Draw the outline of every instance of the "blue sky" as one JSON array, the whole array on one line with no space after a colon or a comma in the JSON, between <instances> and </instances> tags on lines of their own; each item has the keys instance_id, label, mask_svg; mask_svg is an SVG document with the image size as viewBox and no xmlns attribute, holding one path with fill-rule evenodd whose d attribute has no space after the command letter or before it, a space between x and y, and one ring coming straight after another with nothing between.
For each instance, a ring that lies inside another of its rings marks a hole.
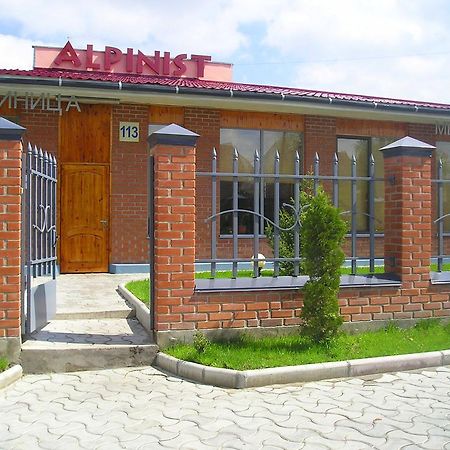
<instances>
[{"instance_id":1,"label":"blue sky","mask_svg":"<svg viewBox=\"0 0 450 450\"><path fill-rule=\"evenodd\" d=\"M32 68L32 45L63 46L69 37L75 47L82 48L89 42L100 51L106 44L125 49L131 47L152 54L155 50L212 55L213 60L234 63L234 81L285 86L350 93L450 103L450 0L270 0L164 0L131 0L127 2L112 0L65 2L49 0L20 1L0 0L0 68Z\"/></svg>"}]
</instances>

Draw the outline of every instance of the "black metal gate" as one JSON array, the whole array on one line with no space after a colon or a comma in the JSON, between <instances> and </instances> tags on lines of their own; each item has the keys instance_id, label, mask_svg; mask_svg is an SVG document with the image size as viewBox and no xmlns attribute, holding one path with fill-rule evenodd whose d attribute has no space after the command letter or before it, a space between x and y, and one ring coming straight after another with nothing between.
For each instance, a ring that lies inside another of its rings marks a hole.
<instances>
[{"instance_id":1,"label":"black metal gate","mask_svg":"<svg viewBox=\"0 0 450 450\"><path fill-rule=\"evenodd\" d=\"M24 190L23 213L23 236L24 240L22 264L23 295L22 308L22 323L25 323L25 334L29 334L47 324L54 316L56 312L56 285L57 265L56 244L57 240L56 223L56 199L57 167L56 157L28 143L27 151L24 155L23 186Z\"/></svg>"}]
</instances>

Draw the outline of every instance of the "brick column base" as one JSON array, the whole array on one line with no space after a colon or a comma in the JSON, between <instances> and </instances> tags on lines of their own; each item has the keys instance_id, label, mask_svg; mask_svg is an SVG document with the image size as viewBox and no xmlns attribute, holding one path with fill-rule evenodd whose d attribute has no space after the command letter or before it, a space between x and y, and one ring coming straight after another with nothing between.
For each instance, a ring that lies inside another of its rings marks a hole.
<instances>
[{"instance_id":1,"label":"brick column base","mask_svg":"<svg viewBox=\"0 0 450 450\"><path fill-rule=\"evenodd\" d=\"M158 333L182 326L192 308L189 302L194 294L195 280L195 233L196 211L195 205L196 193L195 187L196 153L195 147L198 135L177 125L172 124L150 135L149 141L154 161L153 187L154 191L153 204L154 225L153 248L153 279L151 312L153 316L153 324L156 338L158 341Z\"/></svg>"},{"instance_id":2,"label":"brick column base","mask_svg":"<svg viewBox=\"0 0 450 450\"><path fill-rule=\"evenodd\" d=\"M0 117L0 356L6 356L10 362L15 362L19 359L21 344L21 325L20 321L21 313L21 168L22 146L20 138L25 129Z\"/></svg>"}]
</instances>

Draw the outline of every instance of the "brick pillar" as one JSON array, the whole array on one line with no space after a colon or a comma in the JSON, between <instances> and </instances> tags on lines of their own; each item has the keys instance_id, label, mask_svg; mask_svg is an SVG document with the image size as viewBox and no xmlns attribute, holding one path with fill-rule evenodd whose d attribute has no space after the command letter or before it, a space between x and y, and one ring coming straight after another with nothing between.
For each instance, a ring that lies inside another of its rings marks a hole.
<instances>
[{"instance_id":1,"label":"brick pillar","mask_svg":"<svg viewBox=\"0 0 450 450\"><path fill-rule=\"evenodd\" d=\"M21 137L26 129L0 117L0 250L0 355L6 355L10 361L17 361L20 353L21 341L21 325L20 321L21 311L21 166L22 148Z\"/></svg>"},{"instance_id":2,"label":"brick pillar","mask_svg":"<svg viewBox=\"0 0 450 450\"><path fill-rule=\"evenodd\" d=\"M385 271L396 274L402 280L402 288L410 291L403 293L412 296L420 294L420 289L428 287L430 280L431 247L432 243L431 232L431 160L432 151L435 147L410 137L405 137L381 149L384 157L385 191Z\"/></svg>"},{"instance_id":3,"label":"brick pillar","mask_svg":"<svg viewBox=\"0 0 450 450\"><path fill-rule=\"evenodd\" d=\"M188 304L194 292L195 280L195 231L196 211L195 196L196 146L198 135L177 125L173 124L152 133L149 137L150 154L154 159L154 193L153 202L154 224L153 259L152 314L155 333L172 329L185 329L183 318L184 313L194 312L192 306Z\"/></svg>"}]
</instances>

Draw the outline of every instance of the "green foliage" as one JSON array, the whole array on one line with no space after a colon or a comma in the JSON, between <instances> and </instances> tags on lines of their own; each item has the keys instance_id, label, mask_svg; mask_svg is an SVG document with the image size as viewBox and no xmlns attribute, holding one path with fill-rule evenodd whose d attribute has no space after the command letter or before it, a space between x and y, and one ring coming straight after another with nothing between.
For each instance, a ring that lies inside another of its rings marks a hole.
<instances>
[{"instance_id":1,"label":"green foliage","mask_svg":"<svg viewBox=\"0 0 450 450\"><path fill-rule=\"evenodd\" d=\"M418 330L425 331L429 331L434 329L439 324L439 320L435 318L431 318L433 319L424 319L420 320L416 323L414 327Z\"/></svg>"},{"instance_id":2,"label":"green foliage","mask_svg":"<svg viewBox=\"0 0 450 450\"><path fill-rule=\"evenodd\" d=\"M0 357L0 373L4 371L8 368L9 364L9 362L7 358L5 357Z\"/></svg>"},{"instance_id":3,"label":"green foliage","mask_svg":"<svg viewBox=\"0 0 450 450\"><path fill-rule=\"evenodd\" d=\"M385 331L388 333L395 331L401 330L397 322L393 320L391 320L386 324L385 329Z\"/></svg>"},{"instance_id":4,"label":"green foliage","mask_svg":"<svg viewBox=\"0 0 450 450\"><path fill-rule=\"evenodd\" d=\"M295 224L296 218L293 208L283 208L280 210L279 221L279 227L289 231L284 231L280 230L279 235L279 253L281 258L294 258L294 244L295 228L292 227ZM299 217L301 222L305 211L313 197L313 179L303 180L301 184L299 199L300 206ZM280 268L280 275L285 276L292 276L294 273L294 263L289 261L282 261L279 266ZM274 248L274 227L268 223L265 230L265 233L272 248ZM303 273L302 265L300 265L300 273ZM291 205L294 206L294 200L291 198Z\"/></svg>"},{"instance_id":5,"label":"green foliage","mask_svg":"<svg viewBox=\"0 0 450 450\"><path fill-rule=\"evenodd\" d=\"M197 330L194 335L193 344L194 347L198 354L199 353L204 353L210 345L211 343L209 339L201 332Z\"/></svg>"},{"instance_id":6,"label":"green foliage","mask_svg":"<svg viewBox=\"0 0 450 450\"><path fill-rule=\"evenodd\" d=\"M311 277L304 286L304 305L302 311L303 326L301 331L315 342L327 343L336 336L342 321L339 311L338 298L340 275L340 268L344 261L344 254L342 246L347 228L345 221L340 217L339 212L330 202L329 198L322 188L319 188L317 195L311 199L302 216L301 244L303 260L303 272Z\"/></svg>"}]
</instances>

